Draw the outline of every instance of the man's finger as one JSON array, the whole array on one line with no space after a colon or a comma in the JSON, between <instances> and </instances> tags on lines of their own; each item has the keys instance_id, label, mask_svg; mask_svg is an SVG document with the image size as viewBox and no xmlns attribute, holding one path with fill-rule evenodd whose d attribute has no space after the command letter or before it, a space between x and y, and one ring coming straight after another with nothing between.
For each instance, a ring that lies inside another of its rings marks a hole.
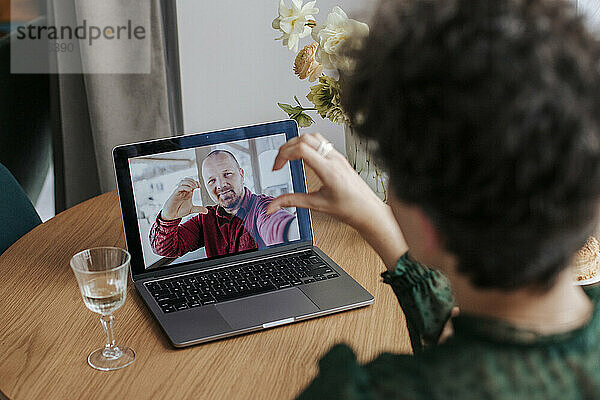
<instances>
[{"instance_id":1,"label":"man's finger","mask_svg":"<svg viewBox=\"0 0 600 400\"><path fill-rule=\"evenodd\" d=\"M278 211L284 207L293 207L308 208L318 210L319 202L315 194L296 193L292 194L284 194L272 200L268 206L266 211L269 215L274 213Z\"/></svg>"},{"instance_id":2,"label":"man's finger","mask_svg":"<svg viewBox=\"0 0 600 400\"><path fill-rule=\"evenodd\" d=\"M189 184L190 186L194 188L198 188L200 187L198 182L194 179L190 177L186 178L184 178L180 183L180 184L185 183Z\"/></svg>"},{"instance_id":3,"label":"man's finger","mask_svg":"<svg viewBox=\"0 0 600 400\"><path fill-rule=\"evenodd\" d=\"M194 190L195 188L191 186L190 185L185 183L182 183L178 186L177 191L181 191L190 192Z\"/></svg>"},{"instance_id":4,"label":"man's finger","mask_svg":"<svg viewBox=\"0 0 600 400\"><path fill-rule=\"evenodd\" d=\"M206 207L200 206L192 206L190 210L190 213L193 213L206 214L208 213L208 209Z\"/></svg>"}]
</instances>

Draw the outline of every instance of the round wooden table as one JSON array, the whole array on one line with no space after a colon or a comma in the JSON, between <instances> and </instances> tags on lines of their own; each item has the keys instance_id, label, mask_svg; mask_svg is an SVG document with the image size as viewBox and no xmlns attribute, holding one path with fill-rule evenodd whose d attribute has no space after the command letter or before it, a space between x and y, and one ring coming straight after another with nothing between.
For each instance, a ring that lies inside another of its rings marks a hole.
<instances>
[{"instance_id":1,"label":"round wooden table","mask_svg":"<svg viewBox=\"0 0 600 400\"><path fill-rule=\"evenodd\" d=\"M97 246L125 246L118 199L115 191L81 203L44 223L23 237L0 256L0 394L10 399L180 399L289 399L298 394L316 375L318 359L335 343L345 342L352 346L361 362L367 362L383 351L410 353L410 344L403 314L390 288L381 282L380 273L385 269L377 255L353 229L322 214L313 213L315 243L376 297L375 303L368 307L238 337L181 349L172 347L130 282L126 304L115 313L115 330L117 342L133 347L137 355L134 363L123 369L110 372L97 371L88 366L86 358L90 351L103 345L105 340L98 316L85 308L69 263L71 256L81 250Z\"/></svg>"}]
</instances>

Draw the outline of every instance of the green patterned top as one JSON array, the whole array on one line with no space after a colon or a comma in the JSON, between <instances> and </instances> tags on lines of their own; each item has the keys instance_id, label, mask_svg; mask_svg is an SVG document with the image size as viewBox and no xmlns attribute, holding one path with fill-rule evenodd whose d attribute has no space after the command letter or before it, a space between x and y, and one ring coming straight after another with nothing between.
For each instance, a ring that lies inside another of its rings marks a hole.
<instances>
[{"instance_id":1,"label":"green patterned top","mask_svg":"<svg viewBox=\"0 0 600 400\"><path fill-rule=\"evenodd\" d=\"M382 354L370 363L361 365L350 348L342 344L334 346L319 362L319 375L298 398L303 399L461 399L526 399L530 400L543 399L600 399L600 308L597 304L600 299L600 288L585 289L594 304L594 316L581 328L559 335L543 335L522 329L494 320L461 315L453 319L454 335L441 345L435 345L453 306L453 300L448 280L440 273L422 266L405 254L398 262L395 271L382 273L384 282L391 285L405 314L415 355Z\"/></svg>"}]
</instances>

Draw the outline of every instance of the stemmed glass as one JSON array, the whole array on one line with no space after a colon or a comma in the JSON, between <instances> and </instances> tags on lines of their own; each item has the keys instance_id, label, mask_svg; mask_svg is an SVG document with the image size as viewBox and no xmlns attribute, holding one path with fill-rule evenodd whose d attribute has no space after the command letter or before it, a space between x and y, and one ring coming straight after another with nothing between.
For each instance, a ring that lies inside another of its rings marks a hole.
<instances>
[{"instance_id":1,"label":"stemmed glass","mask_svg":"<svg viewBox=\"0 0 600 400\"><path fill-rule=\"evenodd\" d=\"M135 358L135 352L129 347L116 345L113 333L113 312L124 304L126 297L127 276L131 257L129 253L123 249L112 247L99 247L82 251L73 256L70 262L71 267L76 277L85 304L89 310L102 315L100 319L106 335L106 345L102 348L96 350L89 354L88 359L89 365L96 369L106 371L120 369L132 363Z\"/></svg>"}]
</instances>

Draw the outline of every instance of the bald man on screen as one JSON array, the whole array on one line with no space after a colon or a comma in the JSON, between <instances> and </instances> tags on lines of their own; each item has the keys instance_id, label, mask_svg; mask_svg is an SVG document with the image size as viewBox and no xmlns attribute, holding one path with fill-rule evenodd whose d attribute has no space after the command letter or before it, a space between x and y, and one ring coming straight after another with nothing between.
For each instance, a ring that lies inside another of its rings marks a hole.
<instances>
[{"instance_id":1,"label":"bald man on screen","mask_svg":"<svg viewBox=\"0 0 600 400\"><path fill-rule=\"evenodd\" d=\"M214 150L204 159L202 165L202 176L206 189L216 205L205 207L192 205L192 194L194 189L200 188L200 184L192 178L183 179L165 203L150 231L149 239L154 252L161 256L175 258L205 246L207 257L230 254L287 242L299 238L298 226L295 216L284 209L270 215L265 214L267 207L274 198L270 196L252 193L244 184L244 171L233 154L224 150ZM182 224L182 218L193 213L199 213Z\"/></svg>"}]
</instances>

